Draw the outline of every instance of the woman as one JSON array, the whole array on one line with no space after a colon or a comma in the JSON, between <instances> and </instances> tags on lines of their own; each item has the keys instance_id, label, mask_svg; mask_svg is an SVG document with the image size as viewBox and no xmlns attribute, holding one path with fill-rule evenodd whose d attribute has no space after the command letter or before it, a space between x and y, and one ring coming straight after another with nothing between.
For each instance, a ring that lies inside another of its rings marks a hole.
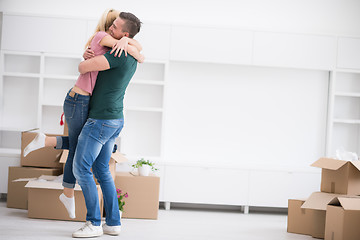
<instances>
[{"instance_id":1,"label":"woman","mask_svg":"<svg viewBox=\"0 0 360 240\"><path fill-rule=\"evenodd\" d=\"M94 88L98 72L91 72L80 75L74 87L68 92L64 102L64 111L65 119L68 125L69 137L47 137L44 133L39 133L36 137L24 150L24 157L31 152L43 147L55 147L58 149L69 149L69 154L65 165L63 181L64 191L59 198L66 208L69 214L70 218L75 218L75 208L74 189L76 180L73 174L73 160L78 139L81 130L87 119L89 106L90 97ZM135 40L125 37L120 40L113 38L110 34L109 29L115 19L119 16L120 12L111 9L104 12L96 28L95 32L86 44L86 48L92 50L93 54L89 51L85 51L84 58L105 54L111 47L113 48L111 53L115 51L115 56L121 56L121 52L124 50L126 55L127 51L139 62L143 62L144 58L140 53L141 47L139 43Z\"/></svg>"}]
</instances>

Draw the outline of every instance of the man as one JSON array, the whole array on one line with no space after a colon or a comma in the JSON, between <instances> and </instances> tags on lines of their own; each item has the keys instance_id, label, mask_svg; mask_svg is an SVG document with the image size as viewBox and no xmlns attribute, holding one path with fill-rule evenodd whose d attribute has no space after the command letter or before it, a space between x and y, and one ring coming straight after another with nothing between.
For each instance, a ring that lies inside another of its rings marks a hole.
<instances>
[{"instance_id":1,"label":"man","mask_svg":"<svg viewBox=\"0 0 360 240\"><path fill-rule=\"evenodd\" d=\"M121 131L123 126L123 100L126 89L137 67L137 62L130 54L126 57L123 52L120 57L116 57L108 52L104 55L95 57L79 63L79 72L84 73L92 71L101 71L98 75L92 98L91 99L88 119L79 135L78 142L74 158L73 168L74 174L83 192L87 209L86 224L77 231L73 233L73 237L95 237L100 236L104 233L112 235L117 235L121 232L121 227L117 196L115 185L109 170L109 162L115 140ZM130 13L122 12L109 29L111 35L115 38L119 39L125 36L132 38L140 31L141 22L137 17ZM94 174L100 184L104 198L104 204L106 216L106 223L101 227L101 218L98 195L96 185L92 176Z\"/></svg>"}]
</instances>

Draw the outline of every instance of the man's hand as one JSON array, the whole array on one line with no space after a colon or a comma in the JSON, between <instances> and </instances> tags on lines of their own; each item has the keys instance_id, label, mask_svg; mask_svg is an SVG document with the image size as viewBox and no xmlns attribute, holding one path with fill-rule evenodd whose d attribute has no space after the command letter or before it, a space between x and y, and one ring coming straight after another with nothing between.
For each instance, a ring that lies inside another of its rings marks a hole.
<instances>
[{"instance_id":1,"label":"man's hand","mask_svg":"<svg viewBox=\"0 0 360 240\"><path fill-rule=\"evenodd\" d=\"M83 55L83 57L85 60L95 57L94 51L90 49L92 48L89 46L85 51Z\"/></svg>"}]
</instances>

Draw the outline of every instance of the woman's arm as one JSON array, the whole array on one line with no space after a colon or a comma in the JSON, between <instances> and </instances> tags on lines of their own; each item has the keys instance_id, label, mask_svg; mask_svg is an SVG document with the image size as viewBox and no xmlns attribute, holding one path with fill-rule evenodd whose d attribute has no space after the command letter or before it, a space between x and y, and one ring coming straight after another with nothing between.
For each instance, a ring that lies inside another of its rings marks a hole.
<instances>
[{"instance_id":1,"label":"woman's arm","mask_svg":"<svg viewBox=\"0 0 360 240\"><path fill-rule=\"evenodd\" d=\"M114 39L114 38L109 35L107 35L100 41L100 45L105 46L112 47L112 49L111 53L115 52L114 56L121 56L122 51L125 51L125 56L127 56L127 51L131 55L140 63L144 62L144 57L140 52L142 48L140 44L135 40L127 37L124 37L119 40ZM133 46L132 42L133 43L135 44ZM128 50L129 47L129 52Z\"/></svg>"}]
</instances>

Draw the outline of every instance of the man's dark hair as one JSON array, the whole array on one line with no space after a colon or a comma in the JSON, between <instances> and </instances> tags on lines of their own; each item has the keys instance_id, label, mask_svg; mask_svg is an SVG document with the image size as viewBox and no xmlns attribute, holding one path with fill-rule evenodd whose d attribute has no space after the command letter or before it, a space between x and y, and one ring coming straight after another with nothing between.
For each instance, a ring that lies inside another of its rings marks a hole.
<instances>
[{"instance_id":1,"label":"man's dark hair","mask_svg":"<svg viewBox=\"0 0 360 240\"><path fill-rule=\"evenodd\" d=\"M133 14L128 12L121 12L119 16L125 22L123 26L123 31L129 33L129 37L132 38L140 31L141 26L142 22Z\"/></svg>"}]
</instances>

